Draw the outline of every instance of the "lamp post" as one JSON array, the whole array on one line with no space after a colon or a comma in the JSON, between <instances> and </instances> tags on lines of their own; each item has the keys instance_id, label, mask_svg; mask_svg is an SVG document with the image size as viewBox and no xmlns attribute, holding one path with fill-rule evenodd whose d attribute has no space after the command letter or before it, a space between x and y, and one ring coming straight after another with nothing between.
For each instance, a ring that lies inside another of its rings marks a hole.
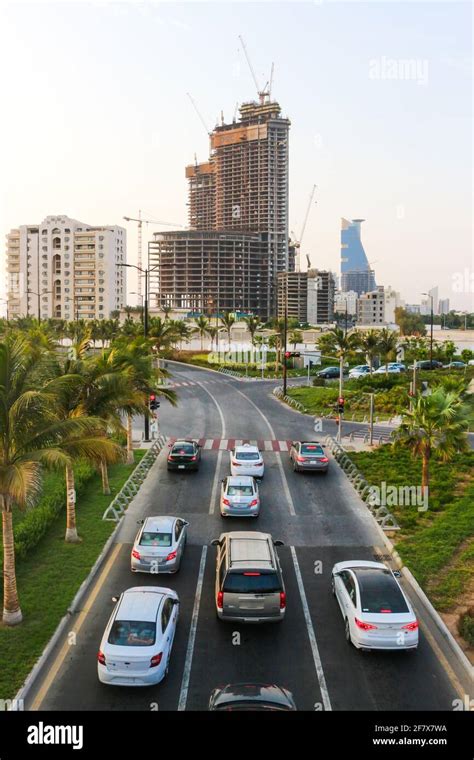
<instances>
[{"instance_id":1,"label":"lamp post","mask_svg":"<svg viewBox=\"0 0 474 760\"><path fill-rule=\"evenodd\" d=\"M433 294L429 293L423 293L421 294L430 297L431 302L430 315L431 313L430 326L430 367L432 370L433 354L433 317L434 319L433 310L433 302L434 298Z\"/></svg>"},{"instance_id":2,"label":"lamp post","mask_svg":"<svg viewBox=\"0 0 474 760\"><path fill-rule=\"evenodd\" d=\"M134 295L138 296L141 300L141 308L142 320L144 323L144 298L143 294L136 292L132 291L131 290L130 295Z\"/></svg>"},{"instance_id":3,"label":"lamp post","mask_svg":"<svg viewBox=\"0 0 474 760\"><path fill-rule=\"evenodd\" d=\"M283 395L286 396L287 392L287 366L286 362L287 340L288 318L288 277L286 277L285 297L284 306L284 318L283 341Z\"/></svg>"},{"instance_id":4,"label":"lamp post","mask_svg":"<svg viewBox=\"0 0 474 760\"><path fill-rule=\"evenodd\" d=\"M48 291L44 290L40 292L33 291L30 289L27 290L27 295L29 294L36 295L38 300L37 301L38 313L37 320L38 318L38 323L41 323L41 296L54 293L54 291Z\"/></svg>"}]
</instances>

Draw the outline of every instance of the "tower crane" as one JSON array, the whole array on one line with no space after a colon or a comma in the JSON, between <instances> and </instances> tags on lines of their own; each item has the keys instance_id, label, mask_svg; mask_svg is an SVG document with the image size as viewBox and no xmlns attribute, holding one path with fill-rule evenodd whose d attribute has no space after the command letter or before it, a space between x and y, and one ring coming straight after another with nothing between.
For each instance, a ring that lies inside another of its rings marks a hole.
<instances>
[{"instance_id":1,"label":"tower crane","mask_svg":"<svg viewBox=\"0 0 474 760\"><path fill-rule=\"evenodd\" d=\"M205 129L209 137L212 134L197 105L194 99L188 91L187 95L197 115Z\"/></svg>"},{"instance_id":2,"label":"tower crane","mask_svg":"<svg viewBox=\"0 0 474 760\"><path fill-rule=\"evenodd\" d=\"M311 191L302 227L301 232L298 239L294 239L293 243L296 250L295 261L295 268L298 273L301 267L300 256L300 250L306 227L313 199L317 187L318 186L314 184ZM306 256L308 264L308 268L310 265L310 261L308 256ZM293 231L292 233L293 237L294 235Z\"/></svg>"},{"instance_id":3,"label":"tower crane","mask_svg":"<svg viewBox=\"0 0 474 760\"><path fill-rule=\"evenodd\" d=\"M238 35L240 42L241 42L243 51L258 94L261 106L263 105L267 96L270 100L271 91L273 80L273 75L274 65L272 62L271 74L269 82L267 82L264 88L260 89L258 81L249 56L245 43L242 36Z\"/></svg>"},{"instance_id":4,"label":"tower crane","mask_svg":"<svg viewBox=\"0 0 474 760\"><path fill-rule=\"evenodd\" d=\"M142 264L142 223L163 226L178 227L182 229L183 225L171 223L155 220L143 219L141 213L140 209L138 213L138 218L124 216L123 219L130 222L138 222L138 228L137 265L141 270ZM141 297L141 278L138 276L137 294Z\"/></svg>"}]
</instances>

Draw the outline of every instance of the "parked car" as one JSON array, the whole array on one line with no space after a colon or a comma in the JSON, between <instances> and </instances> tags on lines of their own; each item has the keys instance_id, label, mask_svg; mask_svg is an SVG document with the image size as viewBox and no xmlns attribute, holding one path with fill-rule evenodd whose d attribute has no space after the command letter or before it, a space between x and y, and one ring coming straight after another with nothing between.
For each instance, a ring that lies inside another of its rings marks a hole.
<instances>
[{"instance_id":1,"label":"parked car","mask_svg":"<svg viewBox=\"0 0 474 760\"><path fill-rule=\"evenodd\" d=\"M189 524L186 520L175 516L160 516L156 517L148 517L143 521L139 521L141 527L136 536L131 553L131 572L145 572L154 574L163 573L176 573L179 569L187 539L187 528Z\"/></svg>"},{"instance_id":2,"label":"parked car","mask_svg":"<svg viewBox=\"0 0 474 760\"><path fill-rule=\"evenodd\" d=\"M148 586L129 588L118 597L112 597L116 604L103 635L97 657L98 677L102 683L117 686L146 686L159 683L167 676L179 612L179 599L176 591L161 587Z\"/></svg>"},{"instance_id":3,"label":"parked car","mask_svg":"<svg viewBox=\"0 0 474 760\"><path fill-rule=\"evenodd\" d=\"M250 476L229 476L222 480L221 490L220 507L221 516L258 517L260 510L260 500L258 486L256 480Z\"/></svg>"},{"instance_id":4,"label":"parked car","mask_svg":"<svg viewBox=\"0 0 474 760\"><path fill-rule=\"evenodd\" d=\"M464 362L460 361L453 361L443 366L446 369L461 369L466 367L467 366Z\"/></svg>"},{"instance_id":5,"label":"parked car","mask_svg":"<svg viewBox=\"0 0 474 760\"><path fill-rule=\"evenodd\" d=\"M291 445L289 455L295 472L316 471L326 474L329 466L329 459L325 453L323 447L319 442L307 441L294 441Z\"/></svg>"},{"instance_id":6,"label":"parked car","mask_svg":"<svg viewBox=\"0 0 474 760\"><path fill-rule=\"evenodd\" d=\"M240 475L245 475L261 479L264 475L264 463L263 458L257 446L248 444L243 444L234 448L230 452L230 463L231 475L235 476Z\"/></svg>"},{"instance_id":7,"label":"parked car","mask_svg":"<svg viewBox=\"0 0 474 760\"><path fill-rule=\"evenodd\" d=\"M292 693L286 689L273 684L247 683L229 684L222 688L213 689L208 706L210 711L296 711L296 707Z\"/></svg>"},{"instance_id":8,"label":"parked car","mask_svg":"<svg viewBox=\"0 0 474 760\"><path fill-rule=\"evenodd\" d=\"M356 379L363 376L370 375L370 365L358 365L354 367L349 371L349 379Z\"/></svg>"},{"instance_id":9,"label":"parked car","mask_svg":"<svg viewBox=\"0 0 474 760\"><path fill-rule=\"evenodd\" d=\"M358 649L406 650L415 650L418 645L418 621L409 601L400 586L393 572L383 564L377 562L352 560L337 563L332 569L332 592L336 597L344 620L346 640Z\"/></svg>"},{"instance_id":10,"label":"parked car","mask_svg":"<svg viewBox=\"0 0 474 760\"><path fill-rule=\"evenodd\" d=\"M444 365L440 362L436 360L421 360L415 362L416 366L416 369L421 370L430 370L441 369ZM413 364L408 367L412 370L415 366Z\"/></svg>"},{"instance_id":11,"label":"parked car","mask_svg":"<svg viewBox=\"0 0 474 760\"><path fill-rule=\"evenodd\" d=\"M170 450L167 461L167 470L187 470L198 471L201 459L201 446L196 441L190 440L180 440L170 445Z\"/></svg>"},{"instance_id":12,"label":"parked car","mask_svg":"<svg viewBox=\"0 0 474 760\"><path fill-rule=\"evenodd\" d=\"M378 375L379 374L387 374L385 373L400 374L402 371L400 365L394 364L388 364L386 365L382 365L375 370L374 374Z\"/></svg>"},{"instance_id":13,"label":"parked car","mask_svg":"<svg viewBox=\"0 0 474 760\"><path fill-rule=\"evenodd\" d=\"M216 612L219 619L244 623L280 622L284 618L286 606L286 595L281 567L275 548L284 544L280 541L274 541L269 533L241 531L221 534L219 538L212 541L212 545L217 547L215 591Z\"/></svg>"},{"instance_id":14,"label":"parked car","mask_svg":"<svg viewBox=\"0 0 474 760\"><path fill-rule=\"evenodd\" d=\"M339 367L333 366L335 367L327 367L319 371L315 376L327 379L339 378L340 371ZM343 369L343 374L347 374L347 369Z\"/></svg>"}]
</instances>

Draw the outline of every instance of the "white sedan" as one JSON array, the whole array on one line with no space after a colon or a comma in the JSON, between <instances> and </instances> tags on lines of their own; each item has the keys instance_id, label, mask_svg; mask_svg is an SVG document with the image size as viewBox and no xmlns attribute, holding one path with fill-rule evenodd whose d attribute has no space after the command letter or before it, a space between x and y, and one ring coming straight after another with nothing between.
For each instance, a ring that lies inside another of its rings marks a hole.
<instances>
[{"instance_id":1,"label":"white sedan","mask_svg":"<svg viewBox=\"0 0 474 760\"><path fill-rule=\"evenodd\" d=\"M245 475L257 478L263 478L264 474L264 465L263 458L257 446L249 444L243 444L230 451L230 467L232 476L241 476Z\"/></svg>"},{"instance_id":2,"label":"white sedan","mask_svg":"<svg viewBox=\"0 0 474 760\"><path fill-rule=\"evenodd\" d=\"M367 650L377 649L386 650L416 650L418 643L418 620L408 600L391 570L381 563L368 561L353 561L337 562L332 571L332 590L338 602L344 620L346 640L357 648Z\"/></svg>"},{"instance_id":3,"label":"white sedan","mask_svg":"<svg viewBox=\"0 0 474 760\"><path fill-rule=\"evenodd\" d=\"M401 365L397 364L390 364L386 365L381 365L378 369L374 371L374 374L386 374L384 373L393 374L398 374L402 373Z\"/></svg>"},{"instance_id":4,"label":"white sedan","mask_svg":"<svg viewBox=\"0 0 474 760\"><path fill-rule=\"evenodd\" d=\"M112 600L117 602L104 633L97 656L99 681L105 684L123 686L146 686L159 683L167 675L179 611L179 598L175 591L161 587L147 586L130 588Z\"/></svg>"}]
</instances>

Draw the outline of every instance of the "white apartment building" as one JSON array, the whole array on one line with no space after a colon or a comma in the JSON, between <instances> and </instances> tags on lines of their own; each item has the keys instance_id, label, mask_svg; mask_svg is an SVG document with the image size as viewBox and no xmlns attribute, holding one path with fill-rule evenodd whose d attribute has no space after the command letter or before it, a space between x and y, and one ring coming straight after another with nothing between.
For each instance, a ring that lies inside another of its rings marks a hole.
<instances>
[{"instance_id":1,"label":"white apartment building","mask_svg":"<svg viewBox=\"0 0 474 760\"><path fill-rule=\"evenodd\" d=\"M344 292L339 291L335 293L334 310L337 312L342 313L346 313L346 303L347 305L347 310L348 314L353 315L357 314L357 303L358 295L357 291L351 290L350 291Z\"/></svg>"},{"instance_id":2,"label":"white apartment building","mask_svg":"<svg viewBox=\"0 0 474 760\"><path fill-rule=\"evenodd\" d=\"M375 290L363 294L358 298L357 305L357 321L359 325L383 325L386 323L385 316L385 304L384 287L380 286Z\"/></svg>"},{"instance_id":3,"label":"white apartment building","mask_svg":"<svg viewBox=\"0 0 474 760\"><path fill-rule=\"evenodd\" d=\"M390 286L386 286L384 290L384 310L385 322L388 324L395 324L395 309L398 307L404 307L405 303L401 297L400 293L396 291Z\"/></svg>"},{"instance_id":4,"label":"white apartment building","mask_svg":"<svg viewBox=\"0 0 474 760\"><path fill-rule=\"evenodd\" d=\"M126 304L126 268L118 265L126 263L126 230L118 226L97 227L88 225L66 216L47 216L40 225L23 225L7 234L7 318L31 315L41 319L60 318L68 320L110 318L110 311L119 310Z\"/></svg>"}]
</instances>

